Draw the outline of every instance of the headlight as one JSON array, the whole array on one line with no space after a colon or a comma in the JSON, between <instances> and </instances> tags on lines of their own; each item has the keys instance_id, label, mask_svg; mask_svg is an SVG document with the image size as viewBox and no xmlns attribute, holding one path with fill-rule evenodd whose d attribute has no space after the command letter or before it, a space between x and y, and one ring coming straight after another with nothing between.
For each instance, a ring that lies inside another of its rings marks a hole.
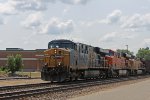
<instances>
[{"instance_id":1,"label":"headlight","mask_svg":"<svg viewBox=\"0 0 150 100\"><path fill-rule=\"evenodd\" d=\"M58 62L59 67L61 64L61 62Z\"/></svg>"}]
</instances>

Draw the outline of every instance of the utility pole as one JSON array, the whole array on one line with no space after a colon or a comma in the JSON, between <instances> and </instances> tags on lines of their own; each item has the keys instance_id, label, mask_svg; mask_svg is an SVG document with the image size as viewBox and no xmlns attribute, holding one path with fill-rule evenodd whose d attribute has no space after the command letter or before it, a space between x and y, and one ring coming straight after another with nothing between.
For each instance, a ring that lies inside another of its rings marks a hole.
<instances>
[{"instance_id":1,"label":"utility pole","mask_svg":"<svg viewBox=\"0 0 150 100\"><path fill-rule=\"evenodd\" d=\"M126 45L127 49L127 55L128 53L128 45Z\"/></svg>"}]
</instances>

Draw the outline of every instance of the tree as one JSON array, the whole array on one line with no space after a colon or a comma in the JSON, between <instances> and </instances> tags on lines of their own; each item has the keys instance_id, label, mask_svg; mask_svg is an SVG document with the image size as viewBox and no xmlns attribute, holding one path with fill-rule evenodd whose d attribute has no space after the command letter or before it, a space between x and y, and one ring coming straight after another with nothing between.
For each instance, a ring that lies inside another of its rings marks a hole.
<instances>
[{"instance_id":1,"label":"tree","mask_svg":"<svg viewBox=\"0 0 150 100\"><path fill-rule=\"evenodd\" d=\"M22 69L23 65L22 58L20 54L17 54L15 57L15 61L16 69L18 70Z\"/></svg>"},{"instance_id":2,"label":"tree","mask_svg":"<svg viewBox=\"0 0 150 100\"><path fill-rule=\"evenodd\" d=\"M124 49L117 49L117 52L120 53L129 53L127 54L133 55L134 53L128 50Z\"/></svg>"},{"instance_id":3,"label":"tree","mask_svg":"<svg viewBox=\"0 0 150 100\"><path fill-rule=\"evenodd\" d=\"M13 55L12 56L8 56L7 64L7 68L9 72L12 72L10 73L14 74L16 69L15 68L15 59Z\"/></svg>"},{"instance_id":4,"label":"tree","mask_svg":"<svg viewBox=\"0 0 150 100\"><path fill-rule=\"evenodd\" d=\"M23 67L21 55L19 54L17 54L14 58L13 54L12 56L8 56L7 65L8 72L11 72L12 76L16 71L18 71Z\"/></svg>"},{"instance_id":5,"label":"tree","mask_svg":"<svg viewBox=\"0 0 150 100\"><path fill-rule=\"evenodd\" d=\"M150 60L150 51L148 47L144 48L141 48L139 49L137 54L135 55L139 58L144 58L146 60Z\"/></svg>"},{"instance_id":6,"label":"tree","mask_svg":"<svg viewBox=\"0 0 150 100\"><path fill-rule=\"evenodd\" d=\"M146 55L145 55L144 59L146 60L150 60L150 53Z\"/></svg>"},{"instance_id":7,"label":"tree","mask_svg":"<svg viewBox=\"0 0 150 100\"><path fill-rule=\"evenodd\" d=\"M146 47L145 50L149 50L149 47Z\"/></svg>"}]
</instances>

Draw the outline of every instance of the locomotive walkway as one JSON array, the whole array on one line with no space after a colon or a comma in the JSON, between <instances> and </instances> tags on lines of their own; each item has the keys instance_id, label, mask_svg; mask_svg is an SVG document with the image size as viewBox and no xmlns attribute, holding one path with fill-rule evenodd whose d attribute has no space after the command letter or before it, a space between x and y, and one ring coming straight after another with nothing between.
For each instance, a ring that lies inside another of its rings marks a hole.
<instances>
[{"instance_id":1,"label":"locomotive walkway","mask_svg":"<svg viewBox=\"0 0 150 100\"><path fill-rule=\"evenodd\" d=\"M125 85L118 87L106 90L98 92L88 95L75 98L69 100L150 100L150 79L148 80L144 81L128 85Z\"/></svg>"}]
</instances>

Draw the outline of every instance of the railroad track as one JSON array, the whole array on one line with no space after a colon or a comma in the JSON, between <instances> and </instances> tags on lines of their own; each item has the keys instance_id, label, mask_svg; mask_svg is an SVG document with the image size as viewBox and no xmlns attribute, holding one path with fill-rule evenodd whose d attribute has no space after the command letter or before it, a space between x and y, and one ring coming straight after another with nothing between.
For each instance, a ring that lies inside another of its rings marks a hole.
<instances>
[{"instance_id":1,"label":"railroad track","mask_svg":"<svg viewBox=\"0 0 150 100\"><path fill-rule=\"evenodd\" d=\"M32 84L18 85L10 86L6 86L0 87L0 92L6 91L10 91L22 89L31 88L44 86L48 86L52 85L52 84L48 82L49 83L40 83Z\"/></svg>"},{"instance_id":2,"label":"railroad track","mask_svg":"<svg viewBox=\"0 0 150 100\"><path fill-rule=\"evenodd\" d=\"M101 85L115 83L126 81L132 80L136 80L138 79L150 77L149 75L145 76L136 76L125 78L116 78L101 80L97 80L82 82L77 82L76 84L76 82L69 84L60 85L55 87L43 87L45 85L47 85L47 83L42 83L42 84L40 88L25 89L18 91L13 91L5 92L1 93L0 91L0 100L16 99L16 98L20 99L26 97L32 96L35 95L39 95L48 93L52 93L57 92L69 90L82 88L87 87ZM1 87L0 90L2 90L5 89ZM22 87L18 87L20 88L24 87L23 85ZM32 85L34 85L33 83ZM35 85L34 87L36 87ZM8 88L10 88L9 86ZM6 86L5 88L6 89Z\"/></svg>"},{"instance_id":3,"label":"railroad track","mask_svg":"<svg viewBox=\"0 0 150 100\"><path fill-rule=\"evenodd\" d=\"M25 77L8 77L6 78L0 78L0 80L17 80L28 79L26 80L33 79L40 79L40 77L35 78Z\"/></svg>"}]
</instances>

